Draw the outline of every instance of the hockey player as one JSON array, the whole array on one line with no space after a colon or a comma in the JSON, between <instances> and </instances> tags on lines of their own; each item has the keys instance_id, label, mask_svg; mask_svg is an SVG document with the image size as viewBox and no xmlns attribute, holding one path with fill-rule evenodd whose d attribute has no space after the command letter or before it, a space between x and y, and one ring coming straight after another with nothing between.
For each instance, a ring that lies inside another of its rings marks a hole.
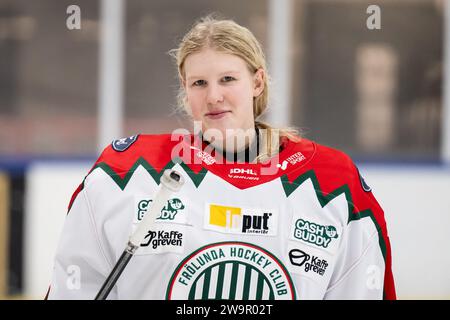
<instances>
[{"instance_id":1,"label":"hockey player","mask_svg":"<svg viewBox=\"0 0 450 320\"><path fill-rule=\"evenodd\" d=\"M173 52L178 68L181 86L180 102L192 119L201 125L200 132L187 135L138 135L115 141L106 148L72 197L55 259L53 276L48 297L52 299L93 299L121 254L130 235L145 215L157 191L163 169L174 168L183 175L186 184L166 205L108 297L114 299L396 299L391 264L391 251L383 211L350 158L342 152L310 141L289 128L277 129L257 120L267 107L269 86L266 64L261 46L249 30L229 20L216 20L208 16L196 23Z\"/></svg>"}]
</instances>

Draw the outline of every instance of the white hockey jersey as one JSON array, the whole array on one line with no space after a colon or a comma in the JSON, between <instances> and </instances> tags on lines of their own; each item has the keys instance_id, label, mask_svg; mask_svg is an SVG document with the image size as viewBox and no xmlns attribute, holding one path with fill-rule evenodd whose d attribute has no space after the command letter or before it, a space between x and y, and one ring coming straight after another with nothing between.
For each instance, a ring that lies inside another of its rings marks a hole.
<instances>
[{"instance_id":1,"label":"white hockey jersey","mask_svg":"<svg viewBox=\"0 0 450 320\"><path fill-rule=\"evenodd\" d=\"M165 169L173 168L183 175L186 184L167 203L160 213L153 230L149 230L146 239L138 249L109 295L109 299L383 299L396 299L391 264L391 252L383 212L350 158L341 152L304 139L296 143L284 139L281 153L266 163L219 163L217 156L192 144L192 137L171 141L171 135L140 135L116 141L104 151L72 197L55 259L53 276L48 295L48 299L93 299L96 295L126 246L129 237L145 214L159 188L160 177Z\"/></svg>"}]
</instances>

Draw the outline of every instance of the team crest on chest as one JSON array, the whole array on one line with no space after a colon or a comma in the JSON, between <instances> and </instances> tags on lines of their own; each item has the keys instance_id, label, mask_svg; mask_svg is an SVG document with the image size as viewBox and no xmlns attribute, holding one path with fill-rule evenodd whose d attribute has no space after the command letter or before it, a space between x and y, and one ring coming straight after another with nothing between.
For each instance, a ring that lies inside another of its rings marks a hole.
<instances>
[{"instance_id":1,"label":"team crest on chest","mask_svg":"<svg viewBox=\"0 0 450 320\"><path fill-rule=\"evenodd\" d=\"M295 300L296 296L292 280L285 266L273 254L262 248L252 244L240 242L223 242L208 245L193 252L180 263L174 271L167 288L166 298L170 300L217 299L244 300L266 300L270 299Z\"/></svg>"}]
</instances>

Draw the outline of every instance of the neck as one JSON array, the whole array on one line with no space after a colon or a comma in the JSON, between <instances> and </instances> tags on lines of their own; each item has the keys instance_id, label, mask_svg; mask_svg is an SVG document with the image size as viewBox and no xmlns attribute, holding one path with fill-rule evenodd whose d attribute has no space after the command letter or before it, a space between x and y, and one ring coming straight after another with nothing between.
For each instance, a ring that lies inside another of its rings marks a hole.
<instances>
[{"instance_id":1,"label":"neck","mask_svg":"<svg viewBox=\"0 0 450 320\"><path fill-rule=\"evenodd\" d=\"M259 131L256 127L255 130L251 130L249 135L241 136L230 136L225 140L215 141L213 140L212 142L206 139L202 136L203 141L209 145L211 145L217 153L221 154L227 161L234 162L249 162L247 163L253 162L258 155L260 151L259 135Z\"/></svg>"}]
</instances>

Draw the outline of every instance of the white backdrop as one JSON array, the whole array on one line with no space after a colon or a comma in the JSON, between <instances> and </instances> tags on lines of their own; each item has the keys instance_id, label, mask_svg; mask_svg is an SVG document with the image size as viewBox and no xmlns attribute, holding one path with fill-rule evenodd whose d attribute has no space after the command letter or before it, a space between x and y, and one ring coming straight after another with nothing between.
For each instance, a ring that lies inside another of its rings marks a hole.
<instances>
[{"instance_id":1,"label":"white backdrop","mask_svg":"<svg viewBox=\"0 0 450 320\"><path fill-rule=\"evenodd\" d=\"M72 195L91 167L93 163L76 163L70 164L58 163L35 163L28 171L26 177L26 186L24 232L25 236L24 243L24 290L25 298L36 299L43 299L48 289L51 277L54 255L61 230L67 211L68 205Z\"/></svg>"},{"instance_id":2,"label":"white backdrop","mask_svg":"<svg viewBox=\"0 0 450 320\"><path fill-rule=\"evenodd\" d=\"M366 181L372 187L374 194L384 209L390 235L393 257L393 271L396 283L398 297L402 299L450 299L450 169L445 169L418 167L403 168L397 167L379 167L361 168L366 177Z\"/></svg>"}]
</instances>

